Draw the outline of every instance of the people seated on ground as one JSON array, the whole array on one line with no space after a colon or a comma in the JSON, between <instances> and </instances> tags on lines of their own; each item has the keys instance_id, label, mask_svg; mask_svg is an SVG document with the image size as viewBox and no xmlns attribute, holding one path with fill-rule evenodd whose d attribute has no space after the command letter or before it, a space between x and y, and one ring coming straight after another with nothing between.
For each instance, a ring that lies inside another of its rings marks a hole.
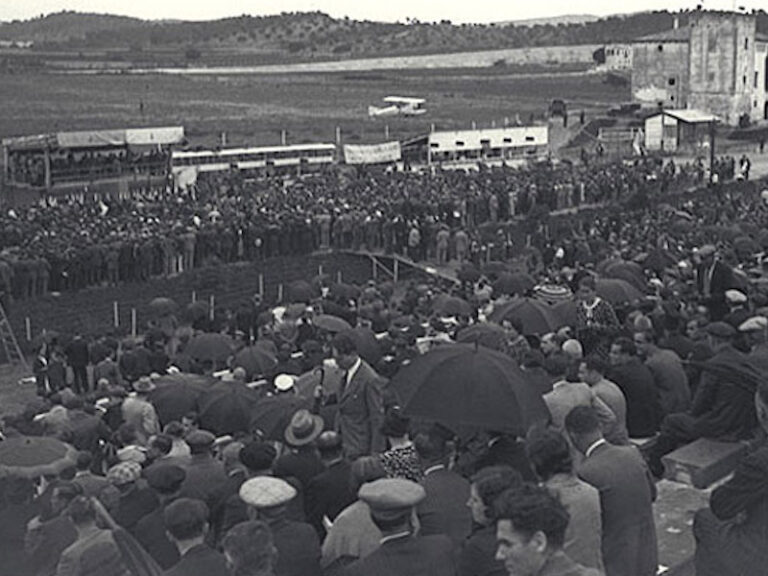
<instances>
[{"instance_id":1,"label":"people seated on ground","mask_svg":"<svg viewBox=\"0 0 768 576\"><path fill-rule=\"evenodd\" d=\"M652 504L656 496L655 484L639 451L634 446L613 446L604 439L597 417L591 407L575 407L566 418L566 428L573 445L585 456L577 470L578 477L599 490L602 532L601 550L606 576L654 576L657 572L657 543Z\"/></svg>"},{"instance_id":2,"label":"people seated on ground","mask_svg":"<svg viewBox=\"0 0 768 576\"><path fill-rule=\"evenodd\" d=\"M699 510L694 517L693 531L696 542L695 565L697 576L731 576L763 573L768 562L768 549L765 545L768 534L768 447L763 446L742 459L730 479L711 493L709 507ZM755 398L757 418L763 430L768 432L768 383L762 382L757 387Z\"/></svg>"},{"instance_id":3,"label":"people seated on ground","mask_svg":"<svg viewBox=\"0 0 768 576\"><path fill-rule=\"evenodd\" d=\"M578 565L563 550L566 530L569 522L569 515L563 504L545 488L529 484L525 484L520 487L507 490L496 499L494 506L494 513L496 520L497 559L502 562L509 576L527 575L534 576L600 576L600 571Z\"/></svg>"},{"instance_id":4,"label":"people seated on ground","mask_svg":"<svg viewBox=\"0 0 768 576\"><path fill-rule=\"evenodd\" d=\"M700 438L707 438L731 441L752 438L757 424L754 403L754 391L764 376L751 362L748 356L732 347L732 340L736 335L736 331L729 323L715 322L707 326L708 341L715 355L701 364L702 375L689 411L670 415L664 419L658 439L649 454L649 464L655 476L662 477L664 470L661 458L678 447Z\"/></svg>"}]
</instances>

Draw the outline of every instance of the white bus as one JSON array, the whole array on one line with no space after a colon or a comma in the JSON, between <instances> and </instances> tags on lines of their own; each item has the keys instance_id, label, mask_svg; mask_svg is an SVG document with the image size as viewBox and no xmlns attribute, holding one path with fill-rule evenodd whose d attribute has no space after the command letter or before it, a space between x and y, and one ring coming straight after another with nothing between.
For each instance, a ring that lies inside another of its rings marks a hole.
<instances>
[{"instance_id":1,"label":"white bus","mask_svg":"<svg viewBox=\"0 0 768 576\"><path fill-rule=\"evenodd\" d=\"M171 172L178 185L186 185L195 181L198 174L202 172L243 171L261 174L300 173L312 172L333 164L336 159L336 146L332 144L303 144L295 145L247 148L234 148L215 150L173 151L171 157Z\"/></svg>"}]
</instances>

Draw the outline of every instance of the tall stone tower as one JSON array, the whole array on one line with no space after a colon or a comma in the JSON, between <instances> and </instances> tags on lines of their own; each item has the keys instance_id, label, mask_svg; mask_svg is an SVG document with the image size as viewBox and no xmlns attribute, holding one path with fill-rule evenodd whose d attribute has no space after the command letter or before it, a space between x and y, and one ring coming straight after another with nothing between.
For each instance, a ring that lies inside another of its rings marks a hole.
<instances>
[{"instance_id":1,"label":"tall stone tower","mask_svg":"<svg viewBox=\"0 0 768 576\"><path fill-rule=\"evenodd\" d=\"M743 114L755 120L756 112L752 108L758 89L762 94L763 86L755 86L754 74L756 57L756 18L754 14L730 12L699 11L692 14L690 22L689 63L690 67L688 107L697 109L706 110L719 116L728 124L736 124Z\"/></svg>"}]
</instances>

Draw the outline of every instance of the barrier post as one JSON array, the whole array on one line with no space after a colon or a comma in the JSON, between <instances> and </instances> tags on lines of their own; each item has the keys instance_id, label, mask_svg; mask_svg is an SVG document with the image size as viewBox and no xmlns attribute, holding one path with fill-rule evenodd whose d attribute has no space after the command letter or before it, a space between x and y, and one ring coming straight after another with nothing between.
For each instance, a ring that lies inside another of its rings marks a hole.
<instances>
[{"instance_id":1,"label":"barrier post","mask_svg":"<svg viewBox=\"0 0 768 576\"><path fill-rule=\"evenodd\" d=\"M215 312L214 313L215 307L215 296L212 294L209 299L209 318L212 322L214 320Z\"/></svg>"},{"instance_id":2,"label":"barrier post","mask_svg":"<svg viewBox=\"0 0 768 576\"><path fill-rule=\"evenodd\" d=\"M337 283L340 284L342 283L343 279L342 271L338 269L337 274Z\"/></svg>"},{"instance_id":3,"label":"barrier post","mask_svg":"<svg viewBox=\"0 0 768 576\"><path fill-rule=\"evenodd\" d=\"M280 283L278 285L277 300L278 304L283 302L283 285L284 284Z\"/></svg>"},{"instance_id":4,"label":"barrier post","mask_svg":"<svg viewBox=\"0 0 768 576\"><path fill-rule=\"evenodd\" d=\"M394 282L397 283L399 278L399 261L396 257L394 260L393 274L394 278Z\"/></svg>"},{"instance_id":5,"label":"barrier post","mask_svg":"<svg viewBox=\"0 0 768 576\"><path fill-rule=\"evenodd\" d=\"M137 316L136 309L132 307L131 312L131 336L136 339L137 333Z\"/></svg>"},{"instance_id":6,"label":"barrier post","mask_svg":"<svg viewBox=\"0 0 768 576\"><path fill-rule=\"evenodd\" d=\"M25 317L25 321L26 339L27 341L31 341L32 339L31 325L31 321L29 317Z\"/></svg>"},{"instance_id":7,"label":"barrier post","mask_svg":"<svg viewBox=\"0 0 768 576\"><path fill-rule=\"evenodd\" d=\"M264 294L264 277L262 273L259 273L258 278L258 290L261 297L263 298Z\"/></svg>"},{"instance_id":8,"label":"barrier post","mask_svg":"<svg viewBox=\"0 0 768 576\"><path fill-rule=\"evenodd\" d=\"M191 294L191 302L194 303L197 301L197 295L195 290L193 290Z\"/></svg>"},{"instance_id":9,"label":"barrier post","mask_svg":"<svg viewBox=\"0 0 768 576\"><path fill-rule=\"evenodd\" d=\"M114 328L118 328L119 326L119 306L117 301L113 301L113 322Z\"/></svg>"}]
</instances>

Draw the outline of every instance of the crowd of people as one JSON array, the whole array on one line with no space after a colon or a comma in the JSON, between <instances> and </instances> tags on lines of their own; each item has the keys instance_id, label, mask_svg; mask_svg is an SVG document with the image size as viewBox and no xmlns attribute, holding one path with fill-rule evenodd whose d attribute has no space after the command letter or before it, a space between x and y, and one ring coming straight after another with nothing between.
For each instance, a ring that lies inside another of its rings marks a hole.
<instances>
[{"instance_id":1,"label":"crowd of people","mask_svg":"<svg viewBox=\"0 0 768 576\"><path fill-rule=\"evenodd\" d=\"M693 521L697 576L761 574L768 559L768 449L762 443L768 422L768 295L762 280L768 206L758 188L733 184L671 197L692 182L687 171L645 161L634 165L614 164L588 171L572 166L465 174L361 174L344 180L331 195L327 175L283 187L274 180L255 184L230 179L203 181L185 197L156 192L139 198L51 204L3 216L2 240L26 258L55 246L87 251L87 264L56 279L50 261L47 289L69 277L67 287L177 273L215 257L225 261L302 253L322 247L403 250L417 257L466 260L456 285L440 279L341 285L323 277L285 289L284 302L251 301L214 319L197 305L177 317L172 307L160 310L138 340L113 334L50 335L41 339L33 365L38 400L3 419L0 458L0 575L208 576L371 575L653 576L660 565L653 509L666 454L701 437L743 443L750 450ZM472 344L509 368L544 414L520 432L510 414L509 429L409 417L409 400L401 391L402 380L426 378L425 363L458 343ZM455 239L544 203L551 209L606 200L609 204L561 222L540 220L516 259L483 263L460 251ZM169 243L168 248L139 259L139 267L101 252L103 238L111 245ZM18 260L0 269L12 288L18 281ZM409 227L432 223L436 227L412 244ZM20 298L44 290L27 274ZM651 436L655 440L644 454L635 446ZM35 457L7 463L13 451ZM402 234L382 231L396 220Z\"/></svg>"},{"instance_id":2,"label":"crowd of people","mask_svg":"<svg viewBox=\"0 0 768 576\"><path fill-rule=\"evenodd\" d=\"M511 229L522 226L522 216L626 199L637 195L650 196L705 183L706 171L702 164L679 165L644 159L629 163L544 165L518 169L506 168L467 173L456 171L381 173L365 171L357 174L331 172L308 176L289 183L282 179L250 180L239 175L201 176L196 185L184 191L153 187L109 198L83 192L59 199L49 198L26 209L13 209L0 216L0 290L18 299L27 299L53 291L73 290L105 283L142 281L155 276L169 276L214 262L253 261L271 257L303 254L330 248L406 254L413 259L463 260L489 253L502 258L517 249L510 243ZM721 160L725 182L728 159Z\"/></svg>"}]
</instances>

